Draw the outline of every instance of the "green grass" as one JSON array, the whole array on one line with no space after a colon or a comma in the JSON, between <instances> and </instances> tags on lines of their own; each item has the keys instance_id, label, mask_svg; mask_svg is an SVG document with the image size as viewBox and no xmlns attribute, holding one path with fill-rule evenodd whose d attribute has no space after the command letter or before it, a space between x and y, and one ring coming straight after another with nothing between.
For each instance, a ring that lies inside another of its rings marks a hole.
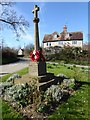
<instances>
[{"instance_id":1,"label":"green grass","mask_svg":"<svg viewBox=\"0 0 90 120\"><path fill-rule=\"evenodd\" d=\"M88 82L89 84L85 84L81 86L83 87L80 87L80 89L76 91L76 93L71 96L67 101L58 107L58 109L53 112L52 115L51 114L48 118L52 120L52 119L55 120L90 120L89 114L90 112L89 102L89 98L90 83L90 79L88 79L88 72L81 71L83 70L81 68L73 67L75 68L71 67L63 66L64 65L60 66L62 65L57 65L51 64L53 65L47 64L48 70L50 72L52 72L57 75L57 74L62 73L72 78L76 75L77 75L78 80L84 82Z\"/></svg>"},{"instance_id":2,"label":"green grass","mask_svg":"<svg viewBox=\"0 0 90 120\"><path fill-rule=\"evenodd\" d=\"M76 91L76 93L71 96L66 102L61 105L59 105L59 106L48 118L55 120L89 120L88 113L90 113L89 102L88 104L89 98L89 94L88 96L89 92L88 94L90 87L90 83L89 85L85 84L86 85L83 85L80 89ZM70 67L70 68L64 65L59 65L61 64L56 65L54 64L50 65L52 64L47 64L47 70L50 72L54 73L56 75L62 73L68 76L69 77L73 78L76 74L78 79L78 80L86 82L89 82L88 76L88 72L82 71L82 69L80 68L75 67L75 69L72 67ZM2 101L2 116L3 118L8 118L10 119L15 118L19 118L19 113L17 112L11 107L6 102ZM28 73L28 68L24 68L24 69L17 72L18 74L23 75L27 73ZM11 75L7 75L3 77L2 76L2 81L6 81L6 79ZM5 119L7 120L9 119Z\"/></svg>"},{"instance_id":3,"label":"green grass","mask_svg":"<svg viewBox=\"0 0 90 120\"><path fill-rule=\"evenodd\" d=\"M23 69L13 73L12 74L8 74L4 76L0 79L0 83L1 81L4 82L13 74L16 73L22 76L23 75L27 74L29 70L28 67L27 67Z\"/></svg>"},{"instance_id":4,"label":"green grass","mask_svg":"<svg viewBox=\"0 0 90 120\"><path fill-rule=\"evenodd\" d=\"M16 72L18 74L22 76L23 75L27 74L29 72L29 68L27 67L21 70Z\"/></svg>"},{"instance_id":5,"label":"green grass","mask_svg":"<svg viewBox=\"0 0 90 120\"><path fill-rule=\"evenodd\" d=\"M88 104L88 99L89 101L88 96L88 89L90 86L90 85L88 86L89 85L84 85L77 91L76 92L76 93L72 96L63 104L59 106L57 110L55 110L53 114L49 116L50 119L59 120L64 120L62 119L69 120L90 120L88 114L90 112Z\"/></svg>"},{"instance_id":6,"label":"green grass","mask_svg":"<svg viewBox=\"0 0 90 120\"><path fill-rule=\"evenodd\" d=\"M0 111L2 111L2 116L3 120L25 120L20 114L19 112L15 111L15 109L11 107L8 103L0 99L0 103L2 103L1 108L0 106Z\"/></svg>"},{"instance_id":7,"label":"green grass","mask_svg":"<svg viewBox=\"0 0 90 120\"><path fill-rule=\"evenodd\" d=\"M75 67L68 67L64 65L58 64L59 65L55 65L54 63L52 64L47 64L47 68L48 72L51 72L55 74L56 75L60 74L61 73L62 73L69 77L70 78L74 78L75 76L77 80L86 81L88 81L88 72L84 72L81 68ZM68 68L69 68L69 69L68 70Z\"/></svg>"},{"instance_id":8,"label":"green grass","mask_svg":"<svg viewBox=\"0 0 90 120\"><path fill-rule=\"evenodd\" d=\"M88 61L82 61L76 60L78 61L74 60L73 61L71 60L72 61L59 60L50 60L53 62L58 62L67 64L71 64L82 65L89 66L90 65L90 61L86 60Z\"/></svg>"}]
</instances>

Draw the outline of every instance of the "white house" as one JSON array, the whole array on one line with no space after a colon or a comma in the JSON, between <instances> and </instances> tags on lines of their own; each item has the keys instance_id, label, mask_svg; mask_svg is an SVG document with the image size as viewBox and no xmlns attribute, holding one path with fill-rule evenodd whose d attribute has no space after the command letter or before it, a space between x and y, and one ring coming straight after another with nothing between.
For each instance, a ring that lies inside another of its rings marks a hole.
<instances>
[{"instance_id":1,"label":"white house","mask_svg":"<svg viewBox=\"0 0 90 120\"><path fill-rule=\"evenodd\" d=\"M24 55L24 50L20 48L18 51L18 55L19 57L23 57Z\"/></svg>"},{"instance_id":2,"label":"white house","mask_svg":"<svg viewBox=\"0 0 90 120\"><path fill-rule=\"evenodd\" d=\"M75 32L67 32L67 28L66 24L63 28L63 32L60 33L60 34L56 32L55 32L51 34L46 34L43 39L43 44L44 48L50 47L53 46L51 47L58 46L63 47L64 45L68 46L66 45L77 47L82 47L83 43L83 33L79 31Z\"/></svg>"}]
</instances>

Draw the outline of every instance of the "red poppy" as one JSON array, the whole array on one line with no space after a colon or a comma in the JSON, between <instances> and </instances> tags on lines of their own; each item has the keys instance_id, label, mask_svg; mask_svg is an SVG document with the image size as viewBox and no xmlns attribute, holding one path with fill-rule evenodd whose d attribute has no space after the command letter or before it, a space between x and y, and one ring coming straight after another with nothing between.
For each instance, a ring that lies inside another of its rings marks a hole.
<instances>
[{"instance_id":1,"label":"red poppy","mask_svg":"<svg viewBox=\"0 0 90 120\"><path fill-rule=\"evenodd\" d=\"M41 50L37 50L36 52L34 49L34 51L30 53L30 57L31 61L45 61L45 59L43 55Z\"/></svg>"}]
</instances>

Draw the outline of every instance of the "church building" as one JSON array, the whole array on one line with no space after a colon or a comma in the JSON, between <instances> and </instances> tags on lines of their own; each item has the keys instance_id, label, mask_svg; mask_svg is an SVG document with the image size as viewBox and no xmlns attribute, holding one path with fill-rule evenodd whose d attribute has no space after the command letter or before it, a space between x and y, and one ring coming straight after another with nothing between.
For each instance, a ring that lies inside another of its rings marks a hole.
<instances>
[{"instance_id":1,"label":"church building","mask_svg":"<svg viewBox=\"0 0 90 120\"><path fill-rule=\"evenodd\" d=\"M66 24L63 28L63 30L60 34L57 32L55 32L51 34L46 34L43 39L43 47L45 48L49 47L53 47L57 46L64 47L65 45L68 46L66 45L77 47L81 47L82 49L83 43L83 33L81 31L71 32L67 32L67 27Z\"/></svg>"}]
</instances>

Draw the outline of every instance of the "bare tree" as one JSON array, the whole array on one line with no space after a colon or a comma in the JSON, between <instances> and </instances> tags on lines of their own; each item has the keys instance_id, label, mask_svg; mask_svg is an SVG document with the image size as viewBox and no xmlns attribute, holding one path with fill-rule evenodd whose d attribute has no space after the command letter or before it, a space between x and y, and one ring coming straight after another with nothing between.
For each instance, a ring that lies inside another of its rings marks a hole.
<instances>
[{"instance_id":1,"label":"bare tree","mask_svg":"<svg viewBox=\"0 0 90 120\"><path fill-rule=\"evenodd\" d=\"M83 46L83 50L87 50L90 51L90 42L86 43L84 43Z\"/></svg>"},{"instance_id":2,"label":"bare tree","mask_svg":"<svg viewBox=\"0 0 90 120\"><path fill-rule=\"evenodd\" d=\"M0 10L1 8L0 13L0 25L2 25L4 29L4 25L6 28L6 26L13 30L18 38L19 36L20 38L21 33L25 33L25 31L29 26L29 24L22 15L20 16L18 16L16 12L12 9L13 4L16 4L9 0L7 1L9 2L5 2L8 0L5 1L6 0L0 0Z\"/></svg>"},{"instance_id":3,"label":"bare tree","mask_svg":"<svg viewBox=\"0 0 90 120\"><path fill-rule=\"evenodd\" d=\"M29 44L25 46L24 51L26 57L29 56L30 52L34 49L34 45L33 44Z\"/></svg>"}]
</instances>

